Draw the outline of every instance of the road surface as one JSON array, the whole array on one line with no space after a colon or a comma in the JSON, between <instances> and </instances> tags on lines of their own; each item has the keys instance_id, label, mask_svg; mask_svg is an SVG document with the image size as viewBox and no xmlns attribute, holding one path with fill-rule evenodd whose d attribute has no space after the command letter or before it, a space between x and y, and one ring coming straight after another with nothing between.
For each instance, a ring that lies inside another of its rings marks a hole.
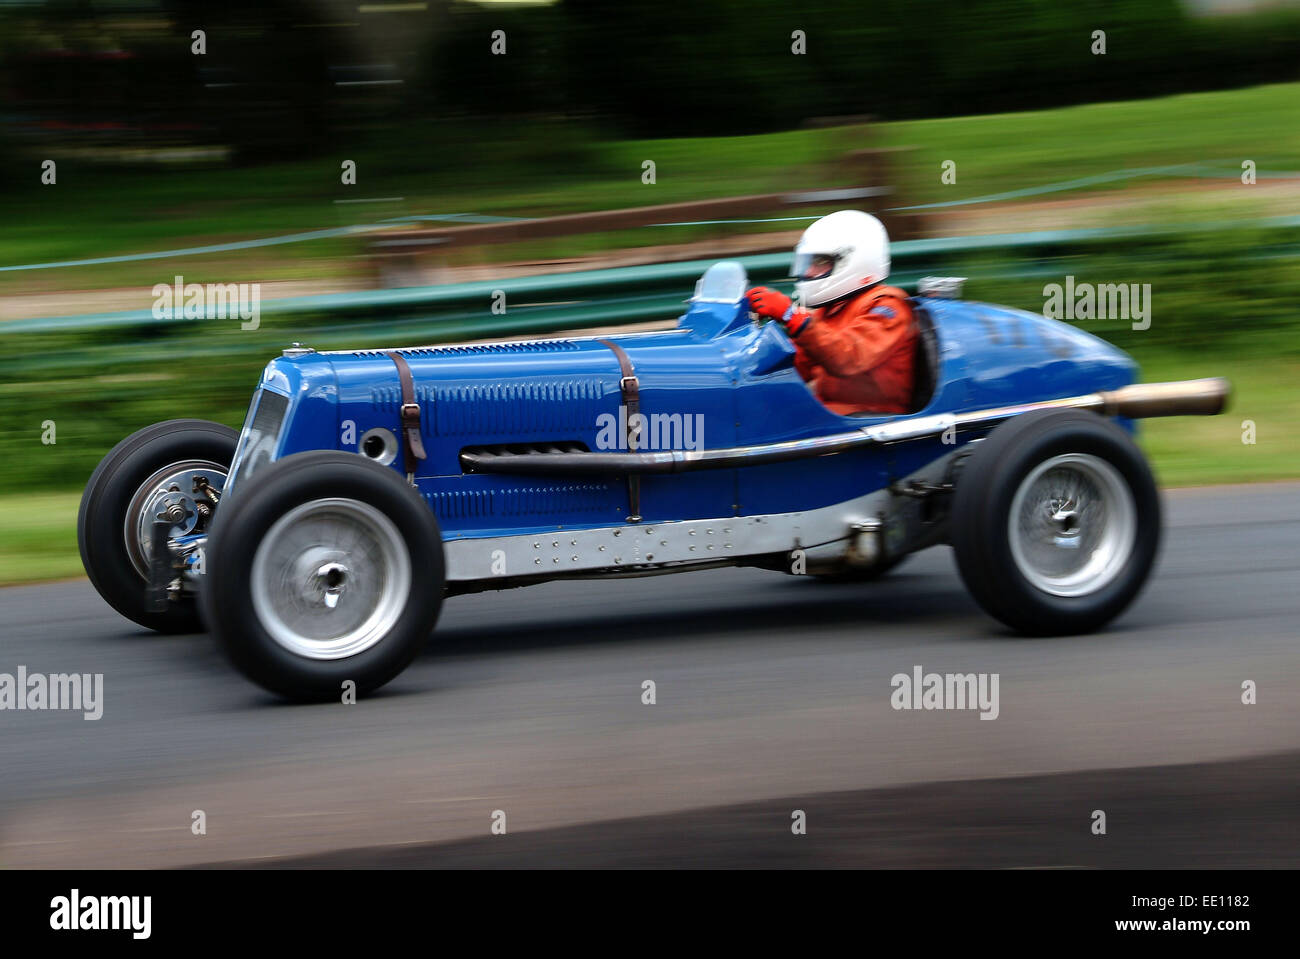
<instances>
[{"instance_id":1,"label":"road surface","mask_svg":"<svg viewBox=\"0 0 1300 959\"><path fill-rule=\"evenodd\" d=\"M1165 545L1154 578L1132 608L1102 634L1078 638L1024 639L1007 633L968 598L946 547L919 554L875 584L833 585L757 570L727 570L635 580L557 584L450 599L425 654L381 694L354 705L287 706L229 670L206 636L160 637L142 631L106 607L86 581L0 590L0 671L103 673L104 713L97 722L73 712L0 711L0 867L159 867L208 864L465 865L1296 865L1300 860L1295 779L1300 760L1300 483L1176 491L1168 494ZM999 674L999 716L984 722L975 711L894 710L891 676L923 671ZM807 836L790 832L796 808L807 816ZM1093 835L1094 810L1107 812L1106 836ZM505 813L506 836L490 834L496 810ZM1241 702L1245 681L1257 683L1257 703ZM656 704L641 703L645 680L655 682ZM200 809L207 832L191 830Z\"/></svg>"}]
</instances>

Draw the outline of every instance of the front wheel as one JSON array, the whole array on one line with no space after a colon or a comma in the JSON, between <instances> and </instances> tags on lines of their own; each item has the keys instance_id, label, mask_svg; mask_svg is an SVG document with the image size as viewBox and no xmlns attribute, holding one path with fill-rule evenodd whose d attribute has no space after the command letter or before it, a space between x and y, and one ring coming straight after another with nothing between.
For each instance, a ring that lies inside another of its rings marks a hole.
<instances>
[{"instance_id":1,"label":"front wheel","mask_svg":"<svg viewBox=\"0 0 1300 959\"><path fill-rule=\"evenodd\" d=\"M1080 634L1095 630L1122 612L1138 594L1153 567L1160 538L1160 501L1146 459L1126 432L1110 421L1083 411L1047 411L1023 415L998 427L973 453L957 484L952 505L952 541L960 572L972 595L986 611L1013 628L1034 635Z\"/></svg>"},{"instance_id":2,"label":"front wheel","mask_svg":"<svg viewBox=\"0 0 1300 959\"><path fill-rule=\"evenodd\" d=\"M150 608L146 589L155 523L166 515L171 523L170 536L203 533L216 508L214 494L220 494L234 454L238 433L225 425L202 420L187 419L160 422L131 434L106 454L87 482L78 513L78 543L83 565L95 589L118 612L146 628L166 633L198 632L202 629L193 599L182 594L170 599L161 611Z\"/></svg>"},{"instance_id":3,"label":"front wheel","mask_svg":"<svg viewBox=\"0 0 1300 959\"><path fill-rule=\"evenodd\" d=\"M443 547L435 516L419 495L393 471L348 452L310 452L291 456L264 470L256 483L228 501L208 543L205 580L200 591L205 618L226 655L245 676L267 689L293 700L339 699L350 687L361 695L387 683L409 664L425 644L439 614L445 583Z\"/></svg>"}]
</instances>

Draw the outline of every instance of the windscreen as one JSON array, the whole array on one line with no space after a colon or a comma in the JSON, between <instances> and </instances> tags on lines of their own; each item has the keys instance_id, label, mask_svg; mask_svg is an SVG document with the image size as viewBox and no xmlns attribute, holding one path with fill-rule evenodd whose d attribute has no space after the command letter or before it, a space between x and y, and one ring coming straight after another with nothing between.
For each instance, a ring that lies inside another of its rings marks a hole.
<instances>
[{"instance_id":1,"label":"windscreen","mask_svg":"<svg viewBox=\"0 0 1300 959\"><path fill-rule=\"evenodd\" d=\"M246 480L266 465L272 462L289 400L280 394L267 390L259 390L252 404L238 443L231 470L223 492L229 494L237 480Z\"/></svg>"},{"instance_id":2,"label":"windscreen","mask_svg":"<svg viewBox=\"0 0 1300 959\"><path fill-rule=\"evenodd\" d=\"M709 267L697 282L693 300L699 302L736 303L744 296L747 286L747 275L743 265L734 261L721 261Z\"/></svg>"}]
</instances>

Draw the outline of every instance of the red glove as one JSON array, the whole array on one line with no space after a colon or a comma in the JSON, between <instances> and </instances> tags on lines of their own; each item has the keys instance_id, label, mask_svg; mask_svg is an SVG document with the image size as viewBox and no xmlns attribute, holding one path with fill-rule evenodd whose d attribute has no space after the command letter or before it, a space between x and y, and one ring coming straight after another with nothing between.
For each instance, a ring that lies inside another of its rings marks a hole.
<instances>
[{"instance_id":1,"label":"red glove","mask_svg":"<svg viewBox=\"0 0 1300 959\"><path fill-rule=\"evenodd\" d=\"M794 307L790 298L777 290L765 287L757 287L748 291L746 295L752 310L761 316L768 317L784 324L788 333L793 337L799 334L811 318L809 312Z\"/></svg>"}]
</instances>

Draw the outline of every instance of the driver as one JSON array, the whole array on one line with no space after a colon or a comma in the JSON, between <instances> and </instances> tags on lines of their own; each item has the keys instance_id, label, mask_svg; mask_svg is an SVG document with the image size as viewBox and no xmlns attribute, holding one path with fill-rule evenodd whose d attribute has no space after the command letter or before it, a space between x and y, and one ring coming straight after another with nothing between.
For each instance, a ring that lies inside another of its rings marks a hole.
<instances>
[{"instance_id":1,"label":"driver","mask_svg":"<svg viewBox=\"0 0 1300 959\"><path fill-rule=\"evenodd\" d=\"M795 367L826 407L842 415L862 412L907 413L913 387L913 360L917 336L906 292L883 284L890 268L889 242L885 228L877 218L861 211L847 210L825 216L809 226L794 249L795 290L805 310L780 291L758 286L745 294L753 312L781 322L797 349Z\"/></svg>"}]
</instances>

